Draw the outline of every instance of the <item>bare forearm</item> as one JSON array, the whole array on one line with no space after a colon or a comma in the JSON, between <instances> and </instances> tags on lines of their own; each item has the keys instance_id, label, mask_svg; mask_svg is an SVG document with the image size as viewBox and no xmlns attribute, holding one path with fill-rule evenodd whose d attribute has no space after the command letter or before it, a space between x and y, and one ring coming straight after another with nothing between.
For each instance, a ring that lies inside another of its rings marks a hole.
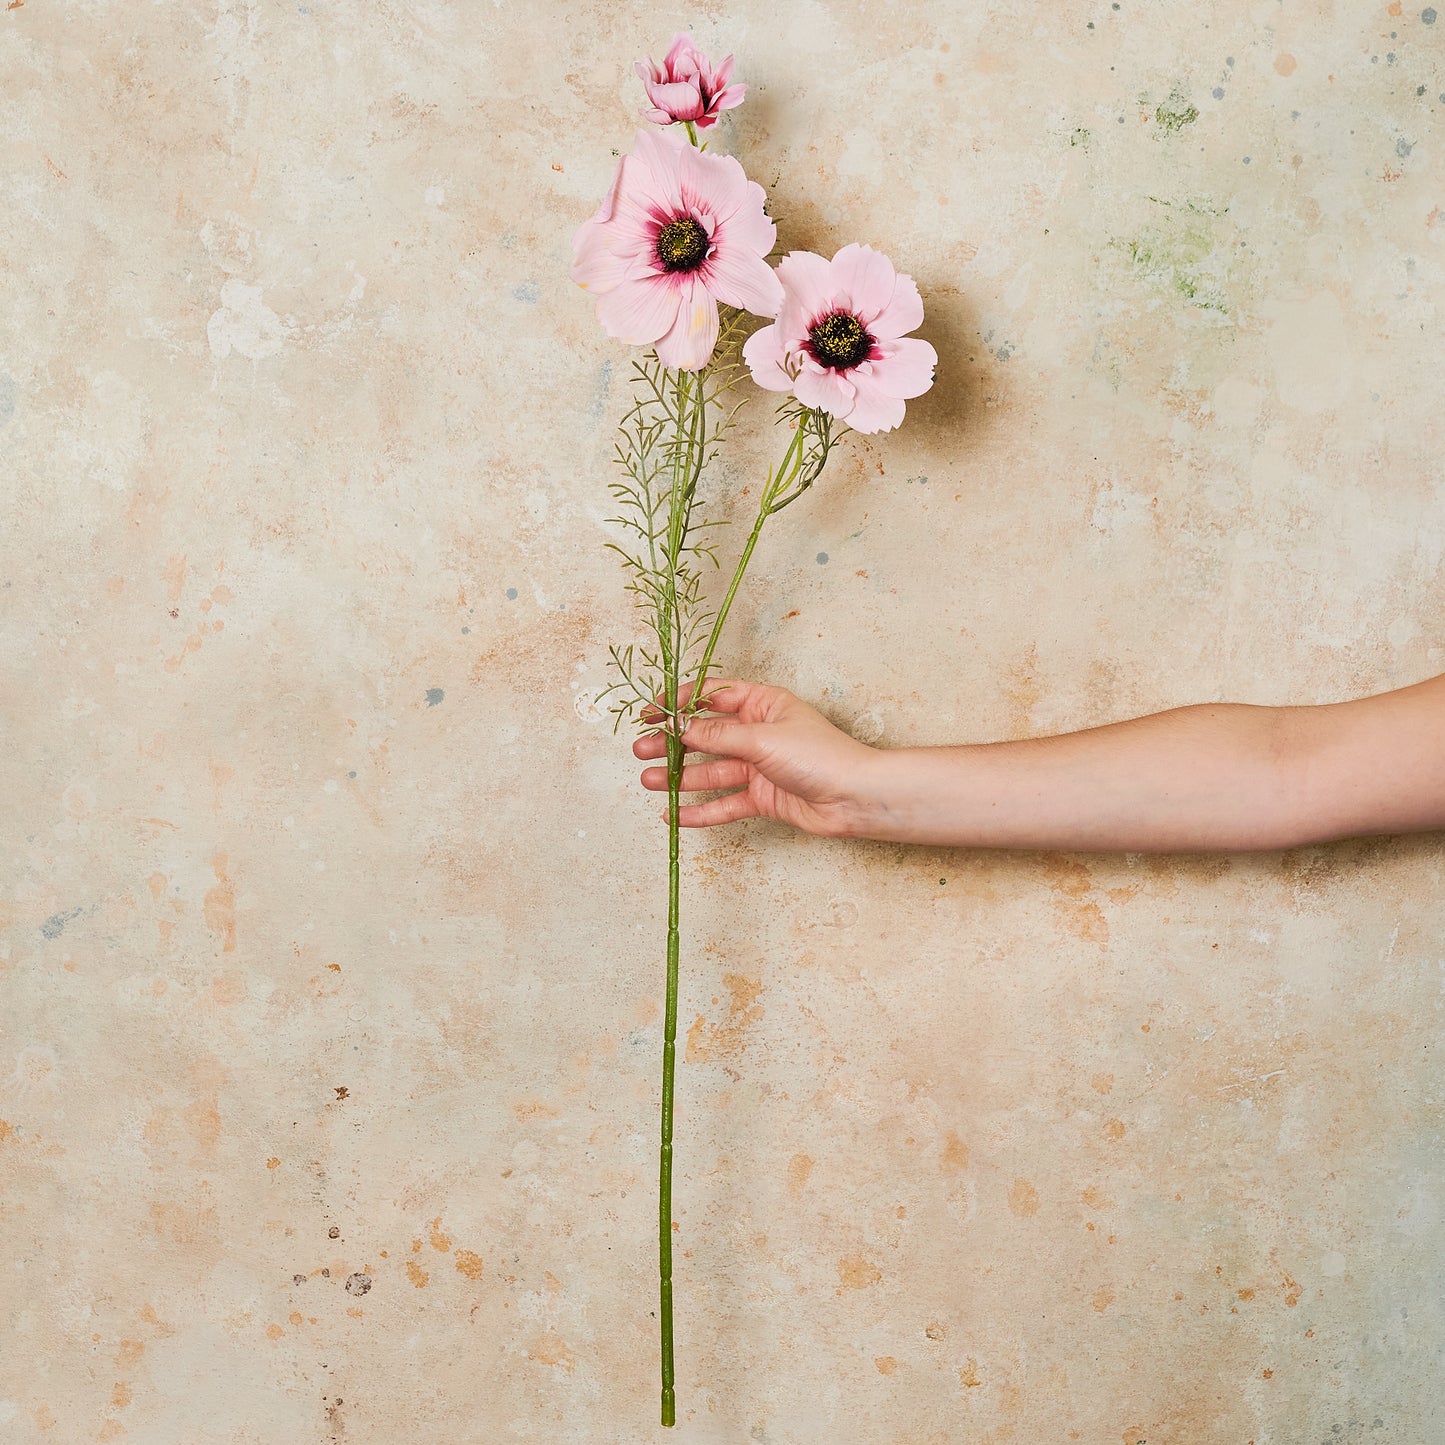
<instances>
[{"instance_id":1,"label":"bare forearm","mask_svg":"<svg viewBox=\"0 0 1445 1445\"><path fill-rule=\"evenodd\" d=\"M1121 851L1241 851L1284 847L1307 841L1318 825L1304 796L1300 715L1312 709L1262 707L1240 704L1201 704L1053 737L970 745L882 750L877 754L856 835L891 841L941 845Z\"/></svg>"}]
</instances>

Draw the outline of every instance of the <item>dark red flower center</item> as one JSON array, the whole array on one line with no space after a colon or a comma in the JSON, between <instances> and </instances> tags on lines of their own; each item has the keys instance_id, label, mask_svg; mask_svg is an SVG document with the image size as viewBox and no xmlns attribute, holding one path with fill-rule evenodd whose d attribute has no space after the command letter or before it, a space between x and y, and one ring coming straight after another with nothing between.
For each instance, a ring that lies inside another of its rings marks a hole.
<instances>
[{"instance_id":1,"label":"dark red flower center","mask_svg":"<svg viewBox=\"0 0 1445 1445\"><path fill-rule=\"evenodd\" d=\"M657 259L666 272L689 272L698 268L707 257L709 244L707 231L699 221L690 216L681 216L665 224L658 233L655 249Z\"/></svg>"},{"instance_id":2,"label":"dark red flower center","mask_svg":"<svg viewBox=\"0 0 1445 1445\"><path fill-rule=\"evenodd\" d=\"M811 327L809 333L810 349L815 359L824 367L837 370L849 369L859 364L868 357L875 342L855 315L839 312L824 317Z\"/></svg>"}]
</instances>

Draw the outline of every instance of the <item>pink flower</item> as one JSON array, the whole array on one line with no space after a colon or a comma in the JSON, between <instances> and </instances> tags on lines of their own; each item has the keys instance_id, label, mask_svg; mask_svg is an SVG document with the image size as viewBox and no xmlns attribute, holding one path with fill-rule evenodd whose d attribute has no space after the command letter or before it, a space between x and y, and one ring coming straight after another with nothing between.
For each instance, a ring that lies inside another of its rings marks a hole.
<instances>
[{"instance_id":1,"label":"pink flower","mask_svg":"<svg viewBox=\"0 0 1445 1445\"><path fill-rule=\"evenodd\" d=\"M782 285L764 259L775 243L776 228L764 212L764 193L735 159L704 153L674 134L638 130L634 153L620 159L611 187L595 214L577 229L571 278L597 296L597 319L608 334L630 344L653 345L663 366L692 370L705 366L713 354L719 330L718 301L771 318L783 301Z\"/></svg>"},{"instance_id":2,"label":"pink flower","mask_svg":"<svg viewBox=\"0 0 1445 1445\"><path fill-rule=\"evenodd\" d=\"M904 419L904 399L918 396L931 387L938 354L929 342L904 335L920 325L924 315L918 289L910 276L896 272L888 258L870 247L854 243L843 247L830 261L808 251L790 252L776 267L785 297L774 324L756 331L742 349L755 381L768 390L792 392L803 405L827 412L861 434L893 429Z\"/></svg>"},{"instance_id":3,"label":"pink flower","mask_svg":"<svg viewBox=\"0 0 1445 1445\"><path fill-rule=\"evenodd\" d=\"M719 112L736 106L742 102L747 87L742 84L728 84L734 57L728 54L715 71L710 61L695 48L687 34L677 33L661 66L649 59L635 63L635 70L643 81L651 106L641 111L643 117L660 125L691 121L701 130L716 124Z\"/></svg>"}]
</instances>

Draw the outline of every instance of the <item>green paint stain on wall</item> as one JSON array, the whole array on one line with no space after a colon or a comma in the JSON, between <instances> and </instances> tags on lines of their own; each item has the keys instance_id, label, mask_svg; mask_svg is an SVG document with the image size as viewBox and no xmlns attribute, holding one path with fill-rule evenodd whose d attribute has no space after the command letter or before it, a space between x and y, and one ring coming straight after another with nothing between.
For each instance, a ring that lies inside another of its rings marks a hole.
<instances>
[{"instance_id":1,"label":"green paint stain on wall","mask_svg":"<svg viewBox=\"0 0 1445 1445\"><path fill-rule=\"evenodd\" d=\"M1197 120L1199 113L1196 107L1190 103L1179 87L1175 86L1166 100L1162 101L1155 109L1154 116L1157 124L1167 133L1177 133Z\"/></svg>"},{"instance_id":2,"label":"green paint stain on wall","mask_svg":"<svg viewBox=\"0 0 1445 1445\"><path fill-rule=\"evenodd\" d=\"M1228 212L1228 206L1218 206L1207 201L1189 198L1173 201L1147 194L1146 199L1155 204L1187 211L1197 215L1220 217Z\"/></svg>"},{"instance_id":3,"label":"green paint stain on wall","mask_svg":"<svg viewBox=\"0 0 1445 1445\"><path fill-rule=\"evenodd\" d=\"M1123 243L1137 272L1164 289L1171 290L1196 305L1223 312L1226 308L1218 283L1202 274L1200 263L1204 257L1189 254L1172 241L1153 233L1145 233L1139 237Z\"/></svg>"},{"instance_id":4,"label":"green paint stain on wall","mask_svg":"<svg viewBox=\"0 0 1445 1445\"><path fill-rule=\"evenodd\" d=\"M1093 134L1085 127L1078 127L1071 133L1069 145L1081 147L1088 151Z\"/></svg>"},{"instance_id":5,"label":"green paint stain on wall","mask_svg":"<svg viewBox=\"0 0 1445 1445\"><path fill-rule=\"evenodd\" d=\"M1216 220L1228 211L1205 200L1188 199L1169 201L1150 196L1150 200L1167 209L1158 225L1146 227L1132 237L1110 242L1129 256L1134 274L1162 293L1182 299L1195 306L1224 315L1229 311L1225 288L1227 256L1216 248L1214 229Z\"/></svg>"}]
</instances>

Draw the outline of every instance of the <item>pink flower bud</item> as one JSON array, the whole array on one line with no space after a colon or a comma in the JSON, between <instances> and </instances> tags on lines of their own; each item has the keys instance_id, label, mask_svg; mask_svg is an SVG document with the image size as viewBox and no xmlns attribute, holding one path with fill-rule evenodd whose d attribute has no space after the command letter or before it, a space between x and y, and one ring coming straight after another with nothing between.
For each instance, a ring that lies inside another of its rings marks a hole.
<instances>
[{"instance_id":1,"label":"pink flower bud","mask_svg":"<svg viewBox=\"0 0 1445 1445\"><path fill-rule=\"evenodd\" d=\"M700 130L716 124L718 113L742 103L746 89L744 84L729 83L734 57L730 54L716 67L695 47L687 33L677 33L660 67L649 58L636 63L635 68L643 83L651 105L641 111L643 118L662 126L690 121Z\"/></svg>"}]
</instances>

